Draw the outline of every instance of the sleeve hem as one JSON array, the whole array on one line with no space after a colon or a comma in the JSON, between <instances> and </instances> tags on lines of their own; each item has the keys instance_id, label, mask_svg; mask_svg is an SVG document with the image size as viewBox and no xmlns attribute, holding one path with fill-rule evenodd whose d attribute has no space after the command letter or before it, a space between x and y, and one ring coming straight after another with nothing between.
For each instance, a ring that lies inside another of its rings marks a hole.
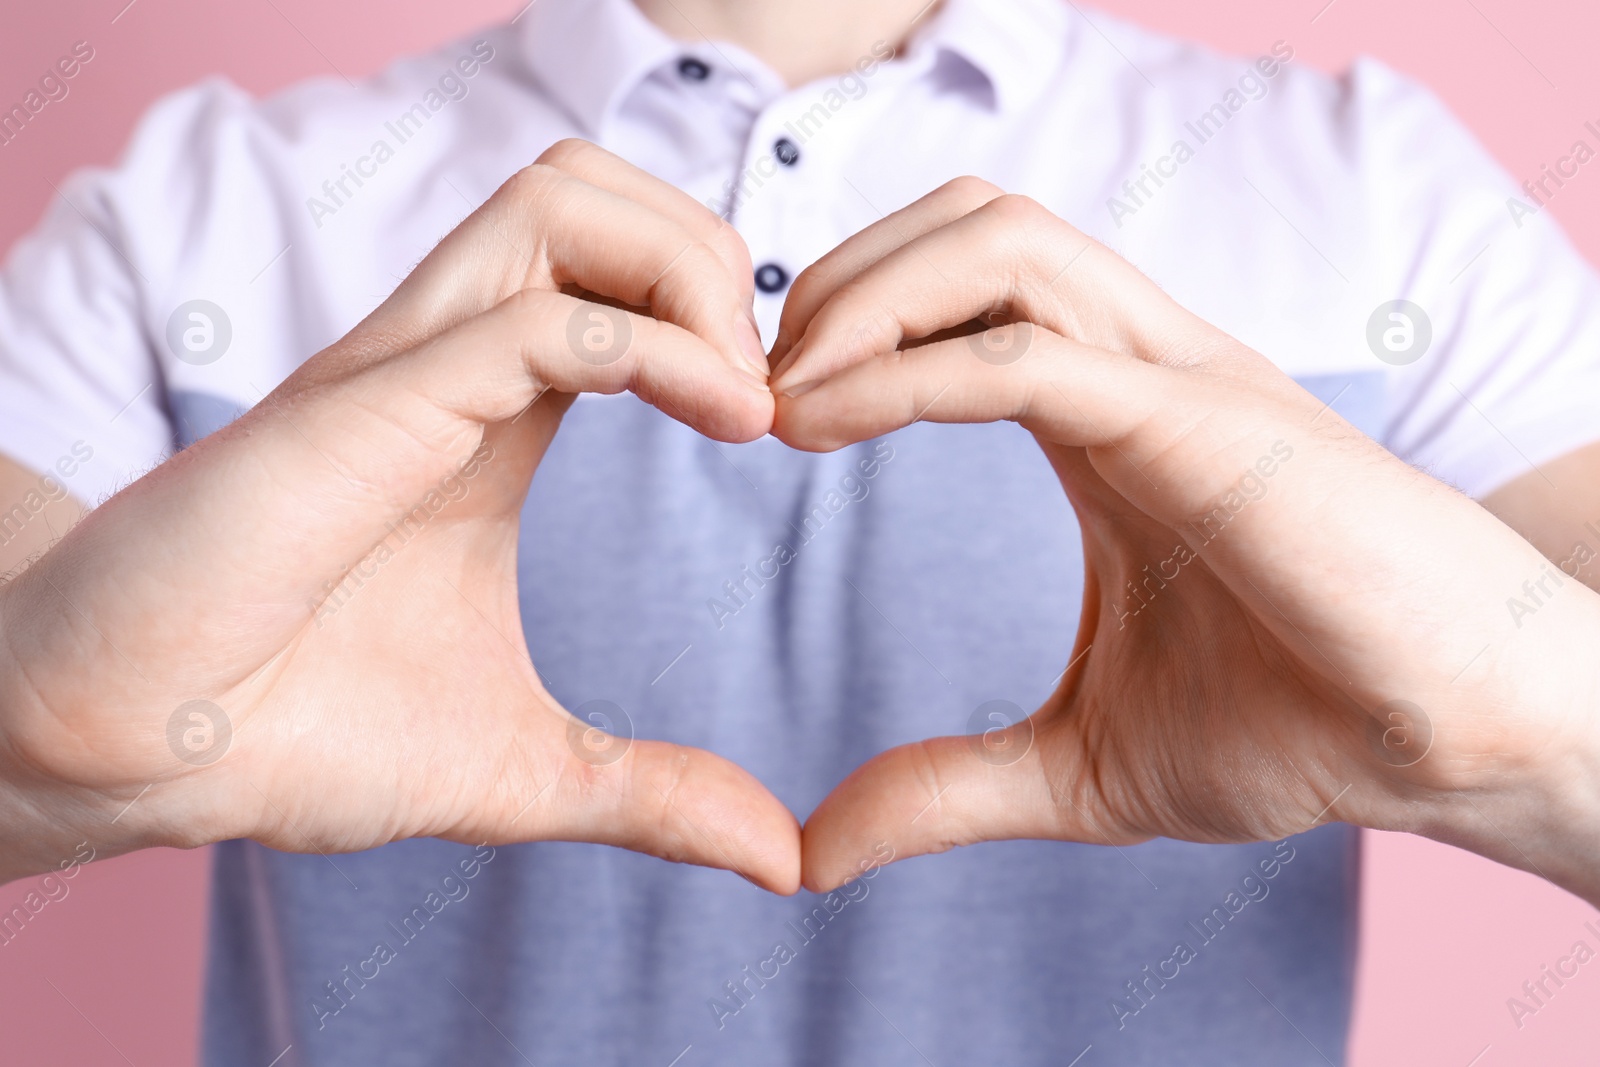
<instances>
[{"instance_id":1,"label":"sleeve hem","mask_svg":"<svg viewBox=\"0 0 1600 1067\"><path fill-rule=\"evenodd\" d=\"M60 427L9 406L0 407L0 423L6 431L0 442L0 453L43 480L49 478L61 484L83 505L92 509L126 484L133 472L118 467L113 457L133 454L128 442L102 438L97 440L63 431Z\"/></svg>"},{"instance_id":2,"label":"sleeve hem","mask_svg":"<svg viewBox=\"0 0 1600 1067\"><path fill-rule=\"evenodd\" d=\"M1567 409L1524 418L1511 425L1496 425L1477 447L1452 453L1423 466L1430 475L1453 486L1479 501L1523 475L1537 472L1542 465L1591 444L1600 443L1600 420L1590 411Z\"/></svg>"}]
</instances>

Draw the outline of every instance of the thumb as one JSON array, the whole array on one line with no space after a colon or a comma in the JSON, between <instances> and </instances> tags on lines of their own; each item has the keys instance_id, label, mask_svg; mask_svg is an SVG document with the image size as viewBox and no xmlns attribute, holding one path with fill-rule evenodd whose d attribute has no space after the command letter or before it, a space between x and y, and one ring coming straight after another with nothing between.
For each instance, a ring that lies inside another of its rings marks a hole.
<instances>
[{"instance_id":1,"label":"thumb","mask_svg":"<svg viewBox=\"0 0 1600 1067\"><path fill-rule=\"evenodd\" d=\"M562 753L552 776L548 761L535 758L502 777L495 790L500 798L487 825L474 826L467 834L498 841L559 840L608 844L666 859L733 871L760 887L785 895L796 892L800 883L800 828L796 817L759 780L733 762L702 749L658 741L635 740L602 715L584 715L537 715L535 751ZM562 740L549 736L554 730L566 733Z\"/></svg>"},{"instance_id":2,"label":"thumb","mask_svg":"<svg viewBox=\"0 0 1600 1067\"><path fill-rule=\"evenodd\" d=\"M1038 715L1003 729L975 735L933 738L886 751L861 766L831 792L805 822L803 833L803 885L812 892L824 892L858 876L870 866L984 841L1018 839L1108 841L1088 812L1099 805L1082 798L1076 767L1052 753L1047 768Z\"/></svg>"}]
</instances>

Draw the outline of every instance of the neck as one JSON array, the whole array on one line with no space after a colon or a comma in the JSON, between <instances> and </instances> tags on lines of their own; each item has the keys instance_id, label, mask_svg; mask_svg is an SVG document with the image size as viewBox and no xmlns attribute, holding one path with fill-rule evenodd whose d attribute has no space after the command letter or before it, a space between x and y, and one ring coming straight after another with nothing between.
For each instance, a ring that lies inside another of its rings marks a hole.
<instances>
[{"instance_id":1,"label":"neck","mask_svg":"<svg viewBox=\"0 0 1600 1067\"><path fill-rule=\"evenodd\" d=\"M791 86L847 71L880 40L897 48L934 5L925 0L682 0L634 0L639 9L666 32L679 40L698 41L704 38L734 43L764 61Z\"/></svg>"}]
</instances>

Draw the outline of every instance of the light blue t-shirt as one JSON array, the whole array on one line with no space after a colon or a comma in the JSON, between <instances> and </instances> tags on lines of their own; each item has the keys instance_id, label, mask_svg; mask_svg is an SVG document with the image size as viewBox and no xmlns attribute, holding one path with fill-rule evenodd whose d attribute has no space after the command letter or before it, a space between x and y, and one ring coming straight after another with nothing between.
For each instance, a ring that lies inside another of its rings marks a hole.
<instances>
[{"instance_id":1,"label":"light blue t-shirt","mask_svg":"<svg viewBox=\"0 0 1600 1067\"><path fill-rule=\"evenodd\" d=\"M582 1064L603 1067L906 1065L1323 1065L1342 1062L1350 1004L1357 903L1358 835L1335 824L1283 842L1216 847L1161 840L1126 849L1044 842L998 842L893 864L836 894L775 897L726 872L682 866L604 846L557 842L483 849L423 839L330 859L232 841L217 848L204 1044L210 1065ZM966 732L975 709L997 699L1032 710L1051 690L1072 647L1083 580L1078 528L1054 473L1030 435L1013 424L914 427L827 456L799 453L770 438L737 447L713 443L632 398L583 398L572 408L530 488L519 565L523 620L534 661L557 700L626 715L637 735L701 746L739 762L803 818L853 767L886 748L931 735ZM1378 410L1375 375L1306 382L1360 426ZM197 396L175 396L177 420L193 438L225 417Z\"/></svg>"}]
</instances>

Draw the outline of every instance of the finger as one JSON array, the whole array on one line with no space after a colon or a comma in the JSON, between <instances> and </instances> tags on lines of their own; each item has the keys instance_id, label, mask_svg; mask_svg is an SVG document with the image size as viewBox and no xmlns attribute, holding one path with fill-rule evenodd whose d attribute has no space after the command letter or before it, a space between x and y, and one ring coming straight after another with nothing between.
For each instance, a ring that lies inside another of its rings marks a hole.
<instances>
[{"instance_id":1,"label":"finger","mask_svg":"<svg viewBox=\"0 0 1600 1067\"><path fill-rule=\"evenodd\" d=\"M398 418L420 398L427 406L482 425L513 417L545 392L613 394L628 390L707 436L726 441L747 441L763 435L770 425L772 398L765 385L744 369L731 369L701 337L672 323L551 292L523 290L482 315L371 371L352 386L389 399Z\"/></svg>"},{"instance_id":2,"label":"finger","mask_svg":"<svg viewBox=\"0 0 1600 1067\"><path fill-rule=\"evenodd\" d=\"M749 269L731 270L716 249L682 222L633 199L593 185L553 168L533 167L524 172L523 188L511 187L505 207L490 201L508 224L526 225L535 208L540 232L532 235L531 262L520 276L509 274L505 289L574 285L636 307L647 307L653 315L699 335L741 367L750 365L765 376L765 360L746 294L753 283Z\"/></svg>"},{"instance_id":3,"label":"finger","mask_svg":"<svg viewBox=\"0 0 1600 1067\"><path fill-rule=\"evenodd\" d=\"M811 892L825 892L863 873L863 861L885 856L899 860L989 840L1029 839L1078 840L1122 844L1142 839L1120 831L1107 836L1088 813L1099 805L1078 796L1074 774L1052 764L1049 774L1040 749L1046 738L1034 736L1034 719L1011 727L1003 741L989 735L936 738L888 750L859 767L822 801L805 823L802 836L803 885Z\"/></svg>"},{"instance_id":4,"label":"finger","mask_svg":"<svg viewBox=\"0 0 1600 1067\"><path fill-rule=\"evenodd\" d=\"M1170 526L1201 521L1236 485L1241 476L1286 433L1297 438L1279 412L1240 406L1240 383L1196 371L1165 366L1082 344L1026 322L883 354L855 364L796 396L777 396L772 434L787 444L808 451L831 451L889 433L913 422L966 423L1013 421L1037 435L1054 463L1065 449L1086 449L1094 470L1140 511ZM1252 384L1259 398L1269 388L1303 424L1317 417L1317 402L1287 380ZM1064 483L1070 490L1074 482L1063 469ZM1245 540L1230 534L1233 546Z\"/></svg>"},{"instance_id":5,"label":"finger","mask_svg":"<svg viewBox=\"0 0 1600 1067\"><path fill-rule=\"evenodd\" d=\"M955 423L1014 421L1056 443L1078 447L1114 445L1158 412L1172 385L1168 370L1075 342L1025 322L869 358L854 364L797 396L778 396L772 433L791 446L811 451L829 451L885 434L917 421Z\"/></svg>"},{"instance_id":6,"label":"finger","mask_svg":"<svg viewBox=\"0 0 1600 1067\"><path fill-rule=\"evenodd\" d=\"M747 245L732 225L681 190L637 167L594 143L575 138L568 138L555 143L540 156L538 162L563 170L595 186L632 200L676 222L694 235L720 258L747 306L752 306L755 292L753 263Z\"/></svg>"},{"instance_id":7,"label":"finger","mask_svg":"<svg viewBox=\"0 0 1600 1067\"><path fill-rule=\"evenodd\" d=\"M793 358L773 380L774 391L791 393L863 359L979 317L988 322L1026 320L1087 344L1146 357L1167 351L1179 323L1190 324L1191 319L1133 267L1026 197L1007 195L993 199L953 221L892 250L837 291L819 308L807 326L799 357Z\"/></svg>"},{"instance_id":8,"label":"finger","mask_svg":"<svg viewBox=\"0 0 1600 1067\"><path fill-rule=\"evenodd\" d=\"M719 254L685 226L646 205L591 184L555 167L537 163L516 174L444 239L369 318L342 341L307 365L306 374L328 376L359 368L456 325L524 289L581 289L650 313L700 336L732 365L765 380L767 364L740 283Z\"/></svg>"},{"instance_id":9,"label":"finger","mask_svg":"<svg viewBox=\"0 0 1600 1067\"><path fill-rule=\"evenodd\" d=\"M274 596L288 604L320 601L330 567L361 559L394 522L468 466L479 470L486 426L534 424L517 453L488 459L491 483L504 465L534 463L555 432L564 398L577 392L633 392L709 436L728 441L758 438L770 425L773 397L755 377L732 369L701 338L669 323L580 301L559 293L529 290L407 352L327 385L276 392L226 429L178 455L143 482L135 510L143 544L181 543L186 528L197 523L220 553L240 553L236 565L216 564L208 603L218 612L256 592L250 549L260 529L276 530L286 556L304 561L293 573L274 576ZM593 313L624 326L612 351L598 357L570 346L568 327L574 316ZM170 581L191 562L175 557L139 567L144 581ZM106 558L116 560L124 550L112 545ZM474 495L487 484L474 474Z\"/></svg>"},{"instance_id":10,"label":"finger","mask_svg":"<svg viewBox=\"0 0 1600 1067\"><path fill-rule=\"evenodd\" d=\"M1002 189L982 179L969 176L952 179L906 207L896 211L850 237L799 274L785 299L778 335L770 353L775 376L781 372L795 342L802 338L815 313L839 288L896 249L967 214L1004 193Z\"/></svg>"},{"instance_id":11,"label":"finger","mask_svg":"<svg viewBox=\"0 0 1600 1067\"><path fill-rule=\"evenodd\" d=\"M633 741L615 762L572 756L549 803L535 810L525 829L510 822L501 829L508 839L528 839L529 832L543 839L587 841L617 846L671 860L733 871L767 890L788 895L798 890L800 882L800 826L794 815L753 776L730 761L700 749L655 741ZM549 783L526 782L523 793L532 798Z\"/></svg>"}]
</instances>

